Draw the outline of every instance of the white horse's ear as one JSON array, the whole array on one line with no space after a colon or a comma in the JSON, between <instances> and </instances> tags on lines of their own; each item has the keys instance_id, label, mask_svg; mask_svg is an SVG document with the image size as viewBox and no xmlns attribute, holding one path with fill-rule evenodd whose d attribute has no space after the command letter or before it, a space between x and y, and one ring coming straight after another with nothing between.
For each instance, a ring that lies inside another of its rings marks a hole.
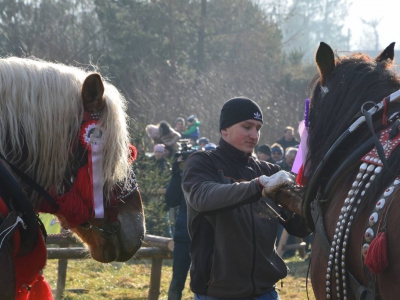
<instances>
[{"instance_id":1,"label":"white horse's ear","mask_svg":"<svg viewBox=\"0 0 400 300\"><path fill-rule=\"evenodd\" d=\"M85 111L92 112L101 112L105 106L104 91L104 87L101 75L97 73L93 73L88 76L85 80L82 87L82 95L83 103Z\"/></svg>"},{"instance_id":2,"label":"white horse's ear","mask_svg":"<svg viewBox=\"0 0 400 300\"><path fill-rule=\"evenodd\" d=\"M315 60L319 71L320 77L320 82L321 86L325 86L327 76L334 70L335 66L335 60L333 51L331 47L327 44L323 42L321 42L318 49L316 53Z\"/></svg>"},{"instance_id":3,"label":"white horse's ear","mask_svg":"<svg viewBox=\"0 0 400 300\"><path fill-rule=\"evenodd\" d=\"M392 42L389 46L384 49L375 59L376 62L382 62L387 61L387 64L388 62L390 67L394 62L394 58L395 54L394 52L395 42Z\"/></svg>"}]
</instances>

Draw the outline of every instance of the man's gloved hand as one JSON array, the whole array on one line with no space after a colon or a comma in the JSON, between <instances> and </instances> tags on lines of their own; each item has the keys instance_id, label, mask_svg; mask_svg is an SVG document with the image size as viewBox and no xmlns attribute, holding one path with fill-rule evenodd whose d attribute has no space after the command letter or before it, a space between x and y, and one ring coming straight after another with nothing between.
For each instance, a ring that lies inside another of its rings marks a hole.
<instances>
[{"instance_id":1,"label":"man's gloved hand","mask_svg":"<svg viewBox=\"0 0 400 300\"><path fill-rule=\"evenodd\" d=\"M270 176L263 175L258 178L258 183L262 186L263 190L262 191L262 195L263 197L267 197L268 195L273 193L279 189L287 185L294 184L295 184L295 176L292 174L288 172L282 170Z\"/></svg>"}]
</instances>

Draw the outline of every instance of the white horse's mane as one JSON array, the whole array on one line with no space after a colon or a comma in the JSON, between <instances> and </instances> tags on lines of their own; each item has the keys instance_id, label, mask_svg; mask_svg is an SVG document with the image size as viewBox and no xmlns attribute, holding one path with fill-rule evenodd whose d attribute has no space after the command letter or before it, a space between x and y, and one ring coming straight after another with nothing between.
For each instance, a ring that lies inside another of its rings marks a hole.
<instances>
[{"instance_id":1,"label":"white horse's mane","mask_svg":"<svg viewBox=\"0 0 400 300\"><path fill-rule=\"evenodd\" d=\"M16 164L46 190L58 187L62 181L67 164L71 157L72 146L79 132L83 116L83 105L81 93L82 83L89 73L80 68L33 59L10 57L0 59L0 151L7 159ZM126 179L129 173L129 134L127 126L126 101L122 94L110 83L104 82L106 106L99 121L100 125L103 129L104 140L103 157L103 170L107 190L118 181Z\"/></svg>"}]
</instances>

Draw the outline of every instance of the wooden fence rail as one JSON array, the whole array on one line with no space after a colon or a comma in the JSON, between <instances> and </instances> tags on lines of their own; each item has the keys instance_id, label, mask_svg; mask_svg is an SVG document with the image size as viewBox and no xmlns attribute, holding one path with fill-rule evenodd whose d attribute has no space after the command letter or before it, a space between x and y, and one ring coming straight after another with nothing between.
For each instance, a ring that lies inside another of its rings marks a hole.
<instances>
[{"instance_id":1,"label":"wooden fence rail","mask_svg":"<svg viewBox=\"0 0 400 300\"><path fill-rule=\"evenodd\" d=\"M143 242L143 247L135 254L134 259L152 259L152 263L150 283L148 298L150 300L157 300L160 294L160 289L162 266L162 259L172 259L172 254L174 243L171 238L162 237L151 235L146 235ZM68 259L84 259L90 257L89 253L85 247L68 247L79 245L78 241L71 236L63 237L59 235L48 235L46 242L48 246L47 250L48 252L48 259L59 259L57 286L55 300L60 300L65 289L65 285ZM51 245L59 245L59 247L49 247Z\"/></svg>"}]
</instances>

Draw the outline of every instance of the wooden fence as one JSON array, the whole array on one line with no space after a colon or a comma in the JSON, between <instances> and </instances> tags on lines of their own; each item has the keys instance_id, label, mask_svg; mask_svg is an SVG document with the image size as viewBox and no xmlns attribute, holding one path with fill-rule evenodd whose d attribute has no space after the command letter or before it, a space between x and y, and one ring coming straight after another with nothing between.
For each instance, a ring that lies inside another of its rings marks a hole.
<instances>
[{"instance_id":1,"label":"wooden fence","mask_svg":"<svg viewBox=\"0 0 400 300\"><path fill-rule=\"evenodd\" d=\"M146 235L141 249L135 254L134 259L152 259L150 281L150 285L148 295L148 300L157 300L160 294L160 290L162 269L162 263L163 259L172 259L172 252L174 247L174 243L172 238L163 237L151 235ZM58 269L57 288L55 292L54 300L61 300L65 289L65 285L67 270L68 259L84 259L90 256L86 248L81 246L77 247L72 247L79 245L76 239L71 236L64 236L60 235L49 235L46 242L48 246L48 259L58 259ZM289 235L284 229L277 251L280 256L287 250L294 249L299 250L299 254L303 259L306 255L305 250L305 244L301 239L297 238L295 244L287 245L287 240ZM58 245L58 247L49 247L49 245Z\"/></svg>"},{"instance_id":2,"label":"wooden fence","mask_svg":"<svg viewBox=\"0 0 400 300\"><path fill-rule=\"evenodd\" d=\"M151 259L152 261L149 292L148 295L148 300L157 300L160 294L160 290L162 267L162 263L163 259L172 259L172 254L174 243L171 238L162 237L151 235L146 235L141 249L135 254L134 259ZM58 259L58 270L57 287L54 298L56 300L60 300L65 290L65 284L67 271L68 259L81 259L88 258L90 255L86 248L81 246L77 247L70 247L73 246L78 246L79 244L76 239L71 236L64 236L60 235L48 235L46 242L48 246L48 259ZM57 244L60 247L49 247Z\"/></svg>"}]
</instances>

